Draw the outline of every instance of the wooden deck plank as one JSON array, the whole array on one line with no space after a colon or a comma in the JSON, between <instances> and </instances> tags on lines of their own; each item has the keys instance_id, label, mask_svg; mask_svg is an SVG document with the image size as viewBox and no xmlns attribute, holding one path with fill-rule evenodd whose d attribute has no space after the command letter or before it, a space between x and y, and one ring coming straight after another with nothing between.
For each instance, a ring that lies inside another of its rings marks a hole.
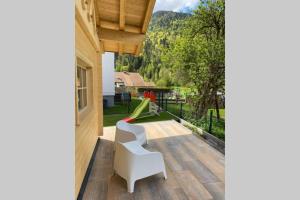
<instances>
[{"instance_id":1,"label":"wooden deck plank","mask_svg":"<svg viewBox=\"0 0 300 200\"><path fill-rule=\"evenodd\" d=\"M135 185L135 192L131 194L127 192L127 186L126 181L117 175L113 175L113 144L115 131L115 127L104 127L104 134L101 138L99 147L97 151L95 160L84 195L84 200L96 199L121 200L125 199L134 200L190 200L194 199L201 200L220 200L224 199L225 188L224 181L225 177L224 172L224 156L211 147L199 138L193 135L191 131L176 122L172 120L166 121L146 123L140 124L146 128L148 142L145 148L151 151L159 151L163 154L167 171L168 179L164 180L162 174L156 175L137 181Z\"/></svg>"},{"instance_id":2,"label":"wooden deck plank","mask_svg":"<svg viewBox=\"0 0 300 200\"><path fill-rule=\"evenodd\" d=\"M198 181L197 180L190 171L181 171L179 172L175 172L176 174L175 176L179 183L180 183L181 187L187 195L189 199L194 200L210 200L214 198L211 195L202 184Z\"/></svg>"},{"instance_id":3,"label":"wooden deck plank","mask_svg":"<svg viewBox=\"0 0 300 200\"><path fill-rule=\"evenodd\" d=\"M210 183L204 184L205 187L213 197L214 200L224 200L225 198L225 188L224 183L219 182L217 183Z\"/></svg>"}]
</instances>

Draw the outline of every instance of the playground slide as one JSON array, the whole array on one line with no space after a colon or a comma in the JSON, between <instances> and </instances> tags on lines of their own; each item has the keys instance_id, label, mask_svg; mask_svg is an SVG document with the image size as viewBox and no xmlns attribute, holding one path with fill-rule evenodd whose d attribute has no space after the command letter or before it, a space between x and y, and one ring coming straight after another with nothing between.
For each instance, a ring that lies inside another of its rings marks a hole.
<instances>
[{"instance_id":1,"label":"playground slide","mask_svg":"<svg viewBox=\"0 0 300 200\"><path fill-rule=\"evenodd\" d=\"M130 116L124 119L123 120L127 122L131 122L135 120L142 112L147 106L149 104L150 100L150 98L144 98L140 104L138 105Z\"/></svg>"}]
</instances>

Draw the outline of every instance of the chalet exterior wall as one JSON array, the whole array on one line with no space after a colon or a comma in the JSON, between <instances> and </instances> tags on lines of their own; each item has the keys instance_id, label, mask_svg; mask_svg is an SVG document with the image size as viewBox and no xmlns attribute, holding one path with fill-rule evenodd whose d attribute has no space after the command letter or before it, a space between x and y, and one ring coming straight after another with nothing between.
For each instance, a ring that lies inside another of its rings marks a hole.
<instances>
[{"instance_id":1,"label":"chalet exterior wall","mask_svg":"<svg viewBox=\"0 0 300 200\"><path fill-rule=\"evenodd\" d=\"M73 83L76 85L75 108L76 123L75 144L75 196L78 196L87 169L98 138L103 134L103 94L102 71L102 54L104 51L111 52L127 53L139 55L148 25L154 8L155 0L142 1L138 1L126 4L120 4L120 0L101 1L103 0L75 0L75 65L74 70L76 74L76 79ZM88 78L86 80L86 74L88 74Z\"/></svg>"},{"instance_id":2,"label":"chalet exterior wall","mask_svg":"<svg viewBox=\"0 0 300 200\"><path fill-rule=\"evenodd\" d=\"M89 106L87 111L83 115L82 111L78 111L77 105L78 97L76 91L75 102L76 106L75 111L76 116L75 149L75 196L77 197L89 163L99 135L101 135L103 130L102 89L101 51L100 49L99 40L97 36L96 31L93 27L94 25L92 20L88 20L87 17L88 9L82 10L81 1L76 1L76 9L75 32L75 49L76 57L75 62L76 62L74 70L76 73L77 62L85 63L89 70L91 75L88 87L92 90L91 96L88 96L92 102Z\"/></svg>"}]
</instances>

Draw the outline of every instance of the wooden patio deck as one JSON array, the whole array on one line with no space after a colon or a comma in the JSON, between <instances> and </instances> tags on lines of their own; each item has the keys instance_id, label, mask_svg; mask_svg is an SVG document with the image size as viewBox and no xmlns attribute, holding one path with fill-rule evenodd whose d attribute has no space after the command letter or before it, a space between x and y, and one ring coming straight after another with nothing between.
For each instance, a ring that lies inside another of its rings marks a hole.
<instances>
[{"instance_id":1,"label":"wooden patio deck","mask_svg":"<svg viewBox=\"0 0 300 200\"><path fill-rule=\"evenodd\" d=\"M131 194L127 192L127 188L126 181L117 175L113 175L113 146L115 127L108 127L104 128L104 136L101 137L100 144L96 154L95 159L85 192L83 198L85 200L116 200L127 200L131 199L140 200L183 200L187 199L194 200L221 200L225 199L224 170L224 155L220 153L191 133L191 131L176 122L172 120L166 121L146 123L141 124L146 128L149 143L145 148L152 151L159 151L163 154L167 170L168 179L164 180L161 174L156 175L140 180L135 183L135 192Z\"/></svg>"}]
</instances>

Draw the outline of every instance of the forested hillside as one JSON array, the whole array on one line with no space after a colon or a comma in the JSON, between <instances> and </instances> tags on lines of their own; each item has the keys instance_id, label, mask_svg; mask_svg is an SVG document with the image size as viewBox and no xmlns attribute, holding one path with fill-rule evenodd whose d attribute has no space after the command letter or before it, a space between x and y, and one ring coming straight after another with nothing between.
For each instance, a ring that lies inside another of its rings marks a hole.
<instances>
[{"instance_id":1,"label":"forested hillside","mask_svg":"<svg viewBox=\"0 0 300 200\"><path fill-rule=\"evenodd\" d=\"M122 71L139 72L146 80L150 80L161 86L169 86L174 84L169 77L170 72L163 64L161 60L162 57L166 52L170 45L170 40L174 40L174 38L182 31L184 20L190 17L190 14L174 12L170 11L156 11L153 15L147 32L143 50L141 56L136 57L129 55L122 55L117 57L116 66L116 71Z\"/></svg>"},{"instance_id":2,"label":"forested hillside","mask_svg":"<svg viewBox=\"0 0 300 200\"><path fill-rule=\"evenodd\" d=\"M163 31L174 31L178 30L179 27L175 26L172 25L175 23L179 20L183 20L191 16L191 14L183 13L168 11L158 11L153 14L151 21L149 25L148 32Z\"/></svg>"}]
</instances>

